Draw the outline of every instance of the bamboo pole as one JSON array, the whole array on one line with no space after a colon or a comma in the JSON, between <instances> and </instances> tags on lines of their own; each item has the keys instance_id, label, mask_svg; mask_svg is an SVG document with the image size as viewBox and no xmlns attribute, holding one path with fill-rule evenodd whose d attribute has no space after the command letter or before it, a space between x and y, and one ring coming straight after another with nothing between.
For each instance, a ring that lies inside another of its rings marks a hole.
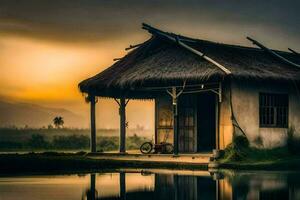
<instances>
[{"instance_id":1,"label":"bamboo pole","mask_svg":"<svg viewBox=\"0 0 300 200\"><path fill-rule=\"evenodd\" d=\"M147 24L143 23L143 29L149 30L148 31L152 34L157 34L165 37L174 42L193 53L199 56L216 66L220 69L227 75L231 74L231 71L216 61L211 58L207 56L203 53L202 52L191 47L182 42L179 35L164 32L158 29L154 28Z\"/></svg>"},{"instance_id":2,"label":"bamboo pole","mask_svg":"<svg viewBox=\"0 0 300 200\"><path fill-rule=\"evenodd\" d=\"M300 53L290 48L288 48L288 50L297 55L300 56Z\"/></svg>"},{"instance_id":3,"label":"bamboo pole","mask_svg":"<svg viewBox=\"0 0 300 200\"><path fill-rule=\"evenodd\" d=\"M249 37L246 38L250 41L255 45L259 47L272 55L276 57L280 60L290 65L300 68L300 65L293 62L283 57L274 51L268 48L262 44L255 40Z\"/></svg>"}]
</instances>

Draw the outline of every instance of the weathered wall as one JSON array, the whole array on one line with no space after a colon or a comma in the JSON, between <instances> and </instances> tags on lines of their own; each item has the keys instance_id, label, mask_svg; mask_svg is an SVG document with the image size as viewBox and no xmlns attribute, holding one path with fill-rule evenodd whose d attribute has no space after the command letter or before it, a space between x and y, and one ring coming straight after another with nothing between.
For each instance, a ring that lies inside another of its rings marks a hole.
<instances>
[{"instance_id":1,"label":"weathered wall","mask_svg":"<svg viewBox=\"0 0 300 200\"><path fill-rule=\"evenodd\" d=\"M219 121L220 119L219 126L220 131L219 140L219 145L220 149L224 149L226 146L232 142L233 132L233 127L231 117L230 97L230 86L227 82L222 85L222 101L220 104L220 114Z\"/></svg>"},{"instance_id":2,"label":"weathered wall","mask_svg":"<svg viewBox=\"0 0 300 200\"><path fill-rule=\"evenodd\" d=\"M244 131L252 146L259 146L255 141L258 137L261 137L263 146L261 147L267 148L271 148L285 145L287 136L287 128L259 128L259 92L272 93L285 93L289 94L289 127L294 126L298 135L300 132L300 99L297 92L295 85L291 83L290 84L284 83L268 83L248 81L242 80L244 81L232 81L232 97L233 109L236 118L240 126Z\"/></svg>"}]
</instances>

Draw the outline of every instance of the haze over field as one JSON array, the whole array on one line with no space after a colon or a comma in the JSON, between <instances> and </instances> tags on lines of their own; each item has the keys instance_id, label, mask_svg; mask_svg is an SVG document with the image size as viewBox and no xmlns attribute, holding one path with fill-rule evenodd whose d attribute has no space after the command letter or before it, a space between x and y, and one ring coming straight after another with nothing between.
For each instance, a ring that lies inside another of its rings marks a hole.
<instances>
[{"instance_id":1,"label":"haze over field","mask_svg":"<svg viewBox=\"0 0 300 200\"><path fill-rule=\"evenodd\" d=\"M261 41L271 48L285 50L289 47L299 51L300 37L300 17L299 13L300 2L296 0L283 1L279 0L261 1L240 1L230 0L226 1L208 0L155 0L151 1L143 0L88 0L0 0L0 98L0 126L14 123L18 125L28 124L30 126L36 124L47 125L48 121L54 114L61 115L66 118L65 126L74 127L88 127L89 108L78 90L77 86L80 81L96 74L113 64L113 58L119 58L127 53L123 50L130 45L140 43L150 36L141 29L141 23L145 22L163 29L194 37L228 43L252 46L244 37L251 36ZM134 127L138 124L151 129L154 123L154 115L153 102L137 101L131 101L127 108L129 126ZM117 128L119 122L118 109L114 100L101 100L97 105L97 127L102 128Z\"/></svg>"}]
</instances>

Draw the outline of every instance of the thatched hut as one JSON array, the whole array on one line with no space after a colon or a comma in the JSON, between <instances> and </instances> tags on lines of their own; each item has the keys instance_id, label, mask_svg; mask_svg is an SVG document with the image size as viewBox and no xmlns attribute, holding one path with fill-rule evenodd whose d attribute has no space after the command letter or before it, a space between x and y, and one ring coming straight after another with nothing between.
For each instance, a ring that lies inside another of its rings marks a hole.
<instances>
[{"instance_id":1,"label":"thatched hut","mask_svg":"<svg viewBox=\"0 0 300 200\"><path fill-rule=\"evenodd\" d=\"M224 44L186 37L172 33L168 33L152 27L143 23L143 28L151 34L151 38L143 43L132 47L130 52L110 67L95 76L83 81L79 84L80 91L87 94L91 104L91 121L92 151L95 151L95 97L107 97L116 99L120 106L120 152L125 152L125 107L129 99L155 99L155 141L159 143L166 140L174 144L174 153L191 153L223 148L231 142L234 135L245 134L252 145L258 145L269 147L283 145L287 130L290 126L294 126L296 131L300 132L300 98L298 89L300 85L300 56L295 51L291 53L269 49L253 39L247 38L260 48L255 48ZM259 140L259 144L254 143Z\"/></svg>"}]
</instances>

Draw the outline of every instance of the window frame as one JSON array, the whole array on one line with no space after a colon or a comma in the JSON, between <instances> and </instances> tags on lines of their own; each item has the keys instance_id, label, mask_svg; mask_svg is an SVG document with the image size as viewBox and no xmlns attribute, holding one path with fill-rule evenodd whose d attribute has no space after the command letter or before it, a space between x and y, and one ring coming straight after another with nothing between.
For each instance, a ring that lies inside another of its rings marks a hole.
<instances>
[{"instance_id":1,"label":"window frame","mask_svg":"<svg viewBox=\"0 0 300 200\"><path fill-rule=\"evenodd\" d=\"M259 99L259 127L262 128L288 128L289 120L289 95L286 93L275 93L261 92L260 91L258 101ZM268 105L262 105L262 98L264 97L273 98L273 101L280 101L280 97L284 99L282 106L271 105L272 100L266 103ZM278 113L279 109L283 109L283 110L281 114L281 122L282 123L278 124ZM262 119L267 116L271 122L267 122L267 123L262 120ZM262 113L263 108L264 109L269 109L269 111L267 111L272 113Z\"/></svg>"}]
</instances>

